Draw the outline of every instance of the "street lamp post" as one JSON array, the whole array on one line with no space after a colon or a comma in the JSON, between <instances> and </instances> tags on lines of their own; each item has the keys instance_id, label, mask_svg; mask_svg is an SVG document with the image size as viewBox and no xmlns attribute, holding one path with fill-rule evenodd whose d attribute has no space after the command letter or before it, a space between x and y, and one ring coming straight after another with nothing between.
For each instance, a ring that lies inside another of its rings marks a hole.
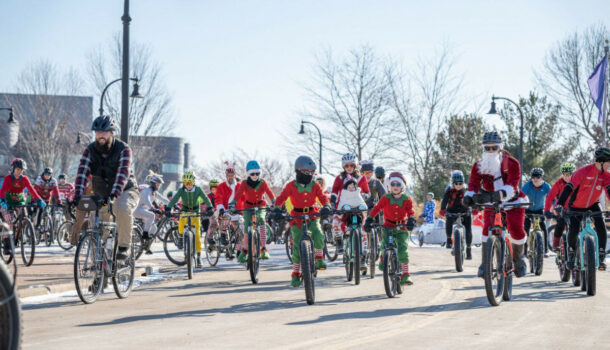
<instances>
[{"instance_id":1,"label":"street lamp post","mask_svg":"<svg viewBox=\"0 0 610 350\"><path fill-rule=\"evenodd\" d=\"M122 80L124 78L119 78L114 80L107 84L105 88L103 90L100 100L100 106L98 110L100 116L103 115L104 110L103 109L103 104L106 92L109 87L113 84L117 82ZM129 78L129 80L134 81L133 90L131 95L129 96L132 98L142 98L142 97L139 92L139 79L137 78Z\"/></svg>"},{"instance_id":2,"label":"street lamp post","mask_svg":"<svg viewBox=\"0 0 610 350\"><path fill-rule=\"evenodd\" d=\"M322 136L320 130L314 123L302 120L301 123L301 127L299 132L300 136L305 134L304 128L304 124L309 124L315 127L315 128L318 132L319 136L319 173L322 174Z\"/></svg>"},{"instance_id":3,"label":"street lamp post","mask_svg":"<svg viewBox=\"0 0 610 350\"><path fill-rule=\"evenodd\" d=\"M121 117L121 139L128 144L129 130L128 107L129 73L129 26L132 18L129 15L129 0L124 0L124 13L121 18L123 23L123 36L122 80Z\"/></svg>"},{"instance_id":4,"label":"street lamp post","mask_svg":"<svg viewBox=\"0 0 610 350\"><path fill-rule=\"evenodd\" d=\"M491 109L488 114L497 114L495 100L504 100L509 102L516 106L519 112L520 116L520 130L519 153L519 162L522 169L523 166L523 143L524 135L523 137L524 131L524 116L522 111L520 107L517 103L512 100L508 98L495 96L492 95ZM521 175L520 177L520 187L521 185ZM522 172L523 174L523 169Z\"/></svg>"},{"instance_id":5,"label":"street lamp post","mask_svg":"<svg viewBox=\"0 0 610 350\"><path fill-rule=\"evenodd\" d=\"M91 135L83 132L78 131L77 134L76 144L81 144L81 134L85 135L91 142Z\"/></svg>"},{"instance_id":6,"label":"street lamp post","mask_svg":"<svg viewBox=\"0 0 610 350\"><path fill-rule=\"evenodd\" d=\"M7 123L16 123L15 118L14 120L13 109L12 107L2 107L1 106L0 111L9 111L9 118L7 121Z\"/></svg>"}]
</instances>

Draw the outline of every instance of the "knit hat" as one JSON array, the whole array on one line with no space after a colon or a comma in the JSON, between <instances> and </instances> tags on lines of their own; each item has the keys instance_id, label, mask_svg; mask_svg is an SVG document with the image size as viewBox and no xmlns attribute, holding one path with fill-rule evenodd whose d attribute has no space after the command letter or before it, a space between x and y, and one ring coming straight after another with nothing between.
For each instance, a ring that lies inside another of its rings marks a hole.
<instances>
[{"instance_id":1,"label":"knit hat","mask_svg":"<svg viewBox=\"0 0 610 350\"><path fill-rule=\"evenodd\" d=\"M261 169L259 164L256 160L252 160L248 162L246 166L246 171L248 175L252 174L253 173L260 173L261 171Z\"/></svg>"},{"instance_id":2,"label":"knit hat","mask_svg":"<svg viewBox=\"0 0 610 350\"><path fill-rule=\"evenodd\" d=\"M368 171L373 172L374 170L374 164L373 160L362 160L361 163L361 170L362 172L366 172Z\"/></svg>"},{"instance_id":3,"label":"knit hat","mask_svg":"<svg viewBox=\"0 0 610 350\"><path fill-rule=\"evenodd\" d=\"M236 171L236 162L234 161L226 161L224 162L225 166L225 172L228 173L235 173Z\"/></svg>"},{"instance_id":4,"label":"knit hat","mask_svg":"<svg viewBox=\"0 0 610 350\"><path fill-rule=\"evenodd\" d=\"M343 181L343 189L348 189L346 188L350 185L348 184L353 184L356 186L357 186L357 182L356 181L352 176L348 175L347 175Z\"/></svg>"},{"instance_id":5,"label":"knit hat","mask_svg":"<svg viewBox=\"0 0 610 350\"><path fill-rule=\"evenodd\" d=\"M390 183L394 181L400 182L401 183L403 188L406 187L406 181L403 175L399 172L391 172L388 179Z\"/></svg>"}]
</instances>

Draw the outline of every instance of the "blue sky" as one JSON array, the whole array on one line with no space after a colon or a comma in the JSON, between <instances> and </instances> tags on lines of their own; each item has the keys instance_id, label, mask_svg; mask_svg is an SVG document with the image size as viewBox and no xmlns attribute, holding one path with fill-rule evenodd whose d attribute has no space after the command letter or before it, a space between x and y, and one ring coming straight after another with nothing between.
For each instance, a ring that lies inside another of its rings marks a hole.
<instances>
[{"instance_id":1,"label":"blue sky","mask_svg":"<svg viewBox=\"0 0 610 350\"><path fill-rule=\"evenodd\" d=\"M533 70L539 67L546 51L567 34L603 20L610 12L610 1L295 1L253 1L131 0L131 39L151 45L156 60L162 62L165 79L174 99L175 111L179 119L175 134L190 140L198 162L213 160L237 147L261 154L278 154L282 139L278 133L292 119L297 119L305 103L302 85L310 82L314 53L329 46L338 54L367 43L380 55L392 55L408 67L419 56L428 56L443 42L449 42L460 59L456 69L465 75L465 92L484 101L493 93L514 98L534 88ZM87 52L106 44L114 34L121 31L122 0L87 1L67 0L4 0L0 2L2 44L0 59L0 92L12 92L18 72L28 63L41 58L48 59L65 68L72 66L84 72ZM83 91L83 95L92 95L91 91Z\"/></svg>"}]
</instances>

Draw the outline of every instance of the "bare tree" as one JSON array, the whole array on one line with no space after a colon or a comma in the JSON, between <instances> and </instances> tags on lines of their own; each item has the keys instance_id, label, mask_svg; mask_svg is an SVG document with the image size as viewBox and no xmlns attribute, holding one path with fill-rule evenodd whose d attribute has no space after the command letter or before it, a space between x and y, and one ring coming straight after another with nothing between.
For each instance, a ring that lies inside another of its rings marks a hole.
<instances>
[{"instance_id":1,"label":"bare tree","mask_svg":"<svg viewBox=\"0 0 610 350\"><path fill-rule=\"evenodd\" d=\"M15 115L19 122L19 140L15 147L15 154L24 158L28 162L31 174L40 173L43 167L52 167L61 172L68 172L73 166L78 153L74 144L77 132L83 130L89 122L91 114L91 98L72 96L81 91L82 81L76 71L72 69L63 72L52 62L41 60L29 65L19 74L16 89L20 94L6 95L7 103L13 107Z\"/></svg>"},{"instance_id":2,"label":"bare tree","mask_svg":"<svg viewBox=\"0 0 610 350\"><path fill-rule=\"evenodd\" d=\"M345 58L335 58L329 48L316 57L317 63L314 68L313 85L304 88L310 100L310 106L302 113L303 117L316 123L322 132L324 150L331 154L338 155L349 151L361 158L381 158L388 155L382 141L390 118L389 109L390 89L388 79L384 73L384 61L377 57L369 45L357 49L351 50ZM297 142L297 149L305 149L311 154L318 153L318 133L308 126L309 140L305 143L293 137L288 137L290 147L294 147ZM291 136L297 129L290 129Z\"/></svg>"},{"instance_id":3,"label":"bare tree","mask_svg":"<svg viewBox=\"0 0 610 350\"><path fill-rule=\"evenodd\" d=\"M436 173L442 170L437 162L438 156L437 138L445 127L447 118L455 113L462 107L457 104L459 91L462 84L462 78L454 72L454 59L446 45L432 58L420 58L413 72L405 74L396 74L392 67L388 68L387 76L390 82L392 108L398 122L396 126L399 130L387 144L395 152L398 161L407 162L410 170L417 182L420 195L427 193L432 179Z\"/></svg>"},{"instance_id":4,"label":"bare tree","mask_svg":"<svg viewBox=\"0 0 610 350\"><path fill-rule=\"evenodd\" d=\"M602 143L603 134L601 126L597 122L598 112L592 101L587 83L588 78L604 55L603 45L610 33L604 24L598 24L590 27L580 33L576 32L569 35L554 46L546 55L541 71L535 73L537 80L541 87L543 93L550 96L561 108L560 119L572 130L589 137L598 145Z\"/></svg>"}]
</instances>

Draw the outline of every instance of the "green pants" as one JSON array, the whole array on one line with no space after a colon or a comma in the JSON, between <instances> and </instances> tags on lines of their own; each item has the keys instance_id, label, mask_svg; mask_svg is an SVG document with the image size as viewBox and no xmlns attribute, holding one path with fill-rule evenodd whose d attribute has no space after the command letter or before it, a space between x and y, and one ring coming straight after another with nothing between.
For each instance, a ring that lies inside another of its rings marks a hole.
<instances>
[{"instance_id":1,"label":"green pants","mask_svg":"<svg viewBox=\"0 0 610 350\"><path fill-rule=\"evenodd\" d=\"M398 257L399 262L405 264L409 263L408 247L409 235L409 231L403 230L394 230L393 236L394 238L394 242L397 247ZM382 254L388 241L388 229L384 227L382 230L382 242L380 250Z\"/></svg>"},{"instance_id":2,"label":"green pants","mask_svg":"<svg viewBox=\"0 0 610 350\"><path fill-rule=\"evenodd\" d=\"M324 235L322 232L319 219L308 222L308 230L310 235L313 239L315 249L324 249ZM292 260L294 264L300 264L300 248L299 250L300 243L303 233L303 229L296 226L297 225L292 225L291 230L293 241L292 256Z\"/></svg>"},{"instance_id":3,"label":"green pants","mask_svg":"<svg viewBox=\"0 0 610 350\"><path fill-rule=\"evenodd\" d=\"M252 215L254 211L254 209L245 209L241 212L243 212L244 224L244 232L248 232L248 229L252 223ZM256 222L260 225L264 226L266 223L265 219L266 215L266 210L264 209L259 209L256 214Z\"/></svg>"}]
</instances>

